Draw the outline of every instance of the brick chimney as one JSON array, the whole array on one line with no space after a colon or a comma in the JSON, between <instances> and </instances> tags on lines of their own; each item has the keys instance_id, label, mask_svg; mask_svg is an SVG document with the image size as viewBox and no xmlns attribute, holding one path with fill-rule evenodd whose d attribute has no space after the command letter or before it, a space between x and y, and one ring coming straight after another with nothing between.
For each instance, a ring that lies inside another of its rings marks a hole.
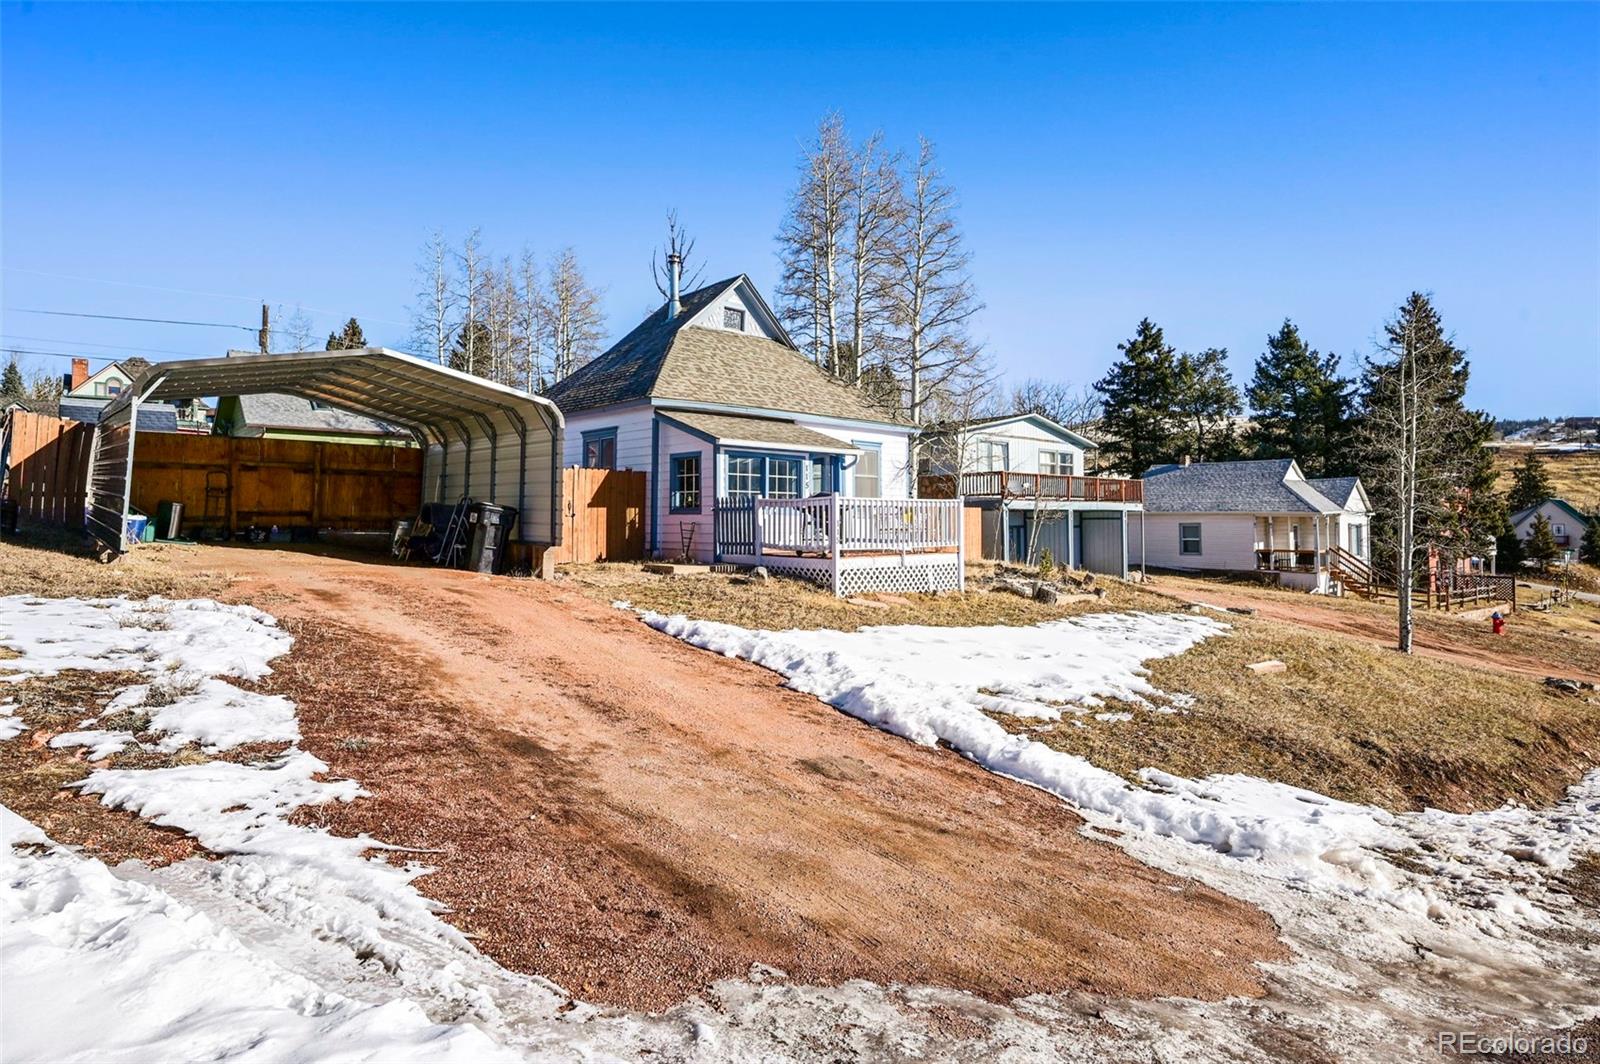
<instances>
[{"instance_id":1,"label":"brick chimney","mask_svg":"<svg viewBox=\"0 0 1600 1064\"><path fill-rule=\"evenodd\" d=\"M71 374L69 391L75 391L83 386L90 376L89 369L89 363L87 358L73 358L71 364Z\"/></svg>"}]
</instances>

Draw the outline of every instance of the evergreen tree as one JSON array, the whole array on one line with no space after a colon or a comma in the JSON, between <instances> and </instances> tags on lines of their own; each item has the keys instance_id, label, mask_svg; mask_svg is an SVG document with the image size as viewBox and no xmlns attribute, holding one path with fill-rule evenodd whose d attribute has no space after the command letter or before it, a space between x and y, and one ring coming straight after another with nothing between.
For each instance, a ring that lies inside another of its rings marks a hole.
<instances>
[{"instance_id":1,"label":"evergreen tree","mask_svg":"<svg viewBox=\"0 0 1600 1064\"><path fill-rule=\"evenodd\" d=\"M1255 424L1246 442L1251 453L1258 458L1294 457L1308 477L1350 475L1357 471L1352 439L1353 429L1353 381L1338 375L1339 357L1333 354L1324 355L1307 345L1290 319L1286 319L1277 333L1268 337L1266 350L1258 357L1247 395Z\"/></svg>"},{"instance_id":2,"label":"evergreen tree","mask_svg":"<svg viewBox=\"0 0 1600 1064\"><path fill-rule=\"evenodd\" d=\"M1542 569L1547 569L1562 552L1555 539L1548 519L1542 513L1535 515L1532 530L1523 548L1526 557L1538 563Z\"/></svg>"},{"instance_id":3,"label":"evergreen tree","mask_svg":"<svg viewBox=\"0 0 1600 1064\"><path fill-rule=\"evenodd\" d=\"M340 331L329 334L326 350L352 350L367 347L363 331L356 318L352 317L346 323Z\"/></svg>"},{"instance_id":4,"label":"evergreen tree","mask_svg":"<svg viewBox=\"0 0 1600 1064\"><path fill-rule=\"evenodd\" d=\"M1238 443L1233 418L1241 412L1241 400L1226 363L1226 350L1213 348L1197 354L1185 353L1179 356L1176 368L1173 407L1176 424L1175 444L1180 456L1186 455L1197 461L1215 461L1232 459L1238 456Z\"/></svg>"},{"instance_id":5,"label":"evergreen tree","mask_svg":"<svg viewBox=\"0 0 1600 1064\"><path fill-rule=\"evenodd\" d=\"M1166 343L1161 329L1147 318L1140 321L1133 339L1118 345L1122 355L1106 376L1093 385L1105 400L1100 425L1104 438L1100 452L1103 467L1128 476L1141 476L1150 466L1173 461L1178 457L1171 418L1177 395L1178 362L1174 348Z\"/></svg>"},{"instance_id":6,"label":"evergreen tree","mask_svg":"<svg viewBox=\"0 0 1600 1064\"><path fill-rule=\"evenodd\" d=\"M1511 530L1496 537L1496 570L1501 573L1516 573L1525 557L1521 539Z\"/></svg>"},{"instance_id":7,"label":"evergreen tree","mask_svg":"<svg viewBox=\"0 0 1600 1064\"><path fill-rule=\"evenodd\" d=\"M1600 565L1600 513L1590 515L1588 519L1579 549L1579 560L1585 563L1593 565Z\"/></svg>"},{"instance_id":8,"label":"evergreen tree","mask_svg":"<svg viewBox=\"0 0 1600 1064\"><path fill-rule=\"evenodd\" d=\"M481 353L489 350L492 340L492 335L488 326L482 321L475 321L468 324L461 329L449 354L449 367L464 372L472 372L474 367L473 353L479 353L481 363ZM485 366L478 364L475 368L482 370Z\"/></svg>"},{"instance_id":9,"label":"evergreen tree","mask_svg":"<svg viewBox=\"0 0 1600 1064\"><path fill-rule=\"evenodd\" d=\"M22 398L26 397L28 390L16 358L12 356L0 377L0 396L7 398Z\"/></svg>"},{"instance_id":10,"label":"evergreen tree","mask_svg":"<svg viewBox=\"0 0 1600 1064\"><path fill-rule=\"evenodd\" d=\"M1513 513L1535 506L1554 496L1554 490L1543 461L1535 450L1530 450L1522 461L1513 472L1513 483L1508 493L1508 506Z\"/></svg>"}]
</instances>

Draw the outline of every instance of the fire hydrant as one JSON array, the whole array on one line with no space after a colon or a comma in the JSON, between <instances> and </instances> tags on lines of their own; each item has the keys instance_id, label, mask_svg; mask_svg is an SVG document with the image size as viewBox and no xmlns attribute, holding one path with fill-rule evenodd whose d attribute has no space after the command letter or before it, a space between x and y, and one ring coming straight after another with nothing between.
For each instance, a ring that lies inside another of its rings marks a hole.
<instances>
[{"instance_id":1,"label":"fire hydrant","mask_svg":"<svg viewBox=\"0 0 1600 1064\"><path fill-rule=\"evenodd\" d=\"M1494 635L1499 635L1503 633L1505 624L1505 620L1501 613L1496 610L1491 617L1492 631Z\"/></svg>"}]
</instances>

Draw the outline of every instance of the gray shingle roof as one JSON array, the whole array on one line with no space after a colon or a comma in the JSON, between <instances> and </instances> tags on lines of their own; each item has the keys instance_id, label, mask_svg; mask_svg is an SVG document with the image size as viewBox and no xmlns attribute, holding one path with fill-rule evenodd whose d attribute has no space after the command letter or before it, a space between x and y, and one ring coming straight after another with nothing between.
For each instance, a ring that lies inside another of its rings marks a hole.
<instances>
[{"instance_id":1,"label":"gray shingle roof","mask_svg":"<svg viewBox=\"0 0 1600 1064\"><path fill-rule=\"evenodd\" d=\"M1263 513L1333 513L1343 509L1297 477L1293 459L1268 460L1193 464L1188 466L1157 466L1144 475L1144 506L1148 512L1198 513L1221 512Z\"/></svg>"},{"instance_id":2,"label":"gray shingle roof","mask_svg":"<svg viewBox=\"0 0 1600 1064\"><path fill-rule=\"evenodd\" d=\"M241 409L247 428L271 428L372 435L411 436L404 428L335 408L314 406L311 401L297 396L278 393L240 395Z\"/></svg>"},{"instance_id":3,"label":"gray shingle roof","mask_svg":"<svg viewBox=\"0 0 1600 1064\"><path fill-rule=\"evenodd\" d=\"M1354 476L1346 477L1320 478L1309 478L1308 483L1323 496L1343 507L1347 508L1360 480Z\"/></svg>"},{"instance_id":4,"label":"gray shingle roof","mask_svg":"<svg viewBox=\"0 0 1600 1064\"><path fill-rule=\"evenodd\" d=\"M137 430L142 431L178 433L176 408L165 403L142 403L137 409ZM86 424L97 424L104 409L110 402L110 398L78 397L62 396L58 416Z\"/></svg>"},{"instance_id":5,"label":"gray shingle roof","mask_svg":"<svg viewBox=\"0 0 1600 1064\"><path fill-rule=\"evenodd\" d=\"M859 391L835 380L793 348L761 336L687 325L689 318L746 278L742 275L709 285L681 297L682 312L669 322L664 306L655 311L609 350L550 389L546 395L567 413L653 398L703 402L897 425L894 416L870 404Z\"/></svg>"},{"instance_id":6,"label":"gray shingle roof","mask_svg":"<svg viewBox=\"0 0 1600 1064\"><path fill-rule=\"evenodd\" d=\"M663 417L721 440L765 444L810 450L841 451L855 450L845 442L785 420L669 410L661 412Z\"/></svg>"}]
</instances>

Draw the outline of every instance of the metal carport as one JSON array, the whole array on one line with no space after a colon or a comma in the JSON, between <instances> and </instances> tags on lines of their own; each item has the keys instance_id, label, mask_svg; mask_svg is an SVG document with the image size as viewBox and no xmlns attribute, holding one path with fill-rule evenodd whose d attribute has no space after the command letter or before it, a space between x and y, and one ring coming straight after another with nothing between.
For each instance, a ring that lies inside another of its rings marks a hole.
<instances>
[{"instance_id":1,"label":"metal carport","mask_svg":"<svg viewBox=\"0 0 1600 1064\"><path fill-rule=\"evenodd\" d=\"M87 520L90 531L110 546L123 550L136 439L135 420L140 403L167 399L266 393L289 393L406 428L424 450L424 496L451 502L462 496L518 507L519 515L514 541L545 546L560 543L562 415L551 401L381 347L350 350L236 355L223 358L163 362L149 366L123 394L106 407L96 427L87 483Z\"/></svg>"}]
</instances>

